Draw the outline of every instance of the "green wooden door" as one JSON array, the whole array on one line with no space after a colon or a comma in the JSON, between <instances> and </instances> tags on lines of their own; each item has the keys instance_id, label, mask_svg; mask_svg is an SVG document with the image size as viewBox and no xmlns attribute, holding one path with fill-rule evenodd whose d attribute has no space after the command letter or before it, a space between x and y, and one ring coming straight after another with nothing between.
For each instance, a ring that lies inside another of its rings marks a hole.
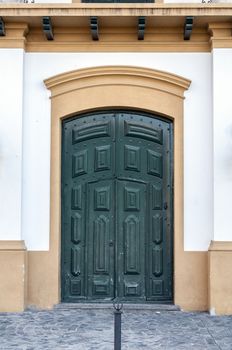
<instances>
[{"instance_id":1,"label":"green wooden door","mask_svg":"<svg viewBox=\"0 0 232 350\"><path fill-rule=\"evenodd\" d=\"M84 300L96 300L107 301L118 297L122 300L140 302L148 301L163 302L172 302L172 124L157 117L127 111L111 113L102 113L69 119L63 122L62 156L62 301L73 302Z\"/></svg>"}]
</instances>

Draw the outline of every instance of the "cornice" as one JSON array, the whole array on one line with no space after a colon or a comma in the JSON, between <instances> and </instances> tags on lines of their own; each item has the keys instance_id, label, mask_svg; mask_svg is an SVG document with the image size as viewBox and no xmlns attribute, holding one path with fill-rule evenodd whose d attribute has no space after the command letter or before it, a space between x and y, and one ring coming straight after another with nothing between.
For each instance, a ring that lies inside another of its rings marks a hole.
<instances>
[{"instance_id":1,"label":"cornice","mask_svg":"<svg viewBox=\"0 0 232 350\"><path fill-rule=\"evenodd\" d=\"M232 252L232 241L211 241L209 248L209 251L228 251Z\"/></svg>"},{"instance_id":2,"label":"cornice","mask_svg":"<svg viewBox=\"0 0 232 350\"><path fill-rule=\"evenodd\" d=\"M0 251L22 251L26 250L25 244L23 240L3 240L1 241L0 242Z\"/></svg>"},{"instance_id":3,"label":"cornice","mask_svg":"<svg viewBox=\"0 0 232 350\"><path fill-rule=\"evenodd\" d=\"M81 3L67 4L5 4L0 4L0 13L5 23L6 35L0 37L0 48L23 48L29 52L160 52L209 52L213 48L232 48L232 4L164 4L160 3L130 4L113 3L109 4L85 4ZM90 26L90 19L93 15L99 17L99 41L92 41ZM54 40L47 40L42 27L42 20L44 16L51 18L52 28L54 35ZM184 25L186 16L194 16L193 28L190 40L184 40ZM145 16L147 25L145 29L144 40L138 41L138 16Z\"/></svg>"},{"instance_id":4,"label":"cornice","mask_svg":"<svg viewBox=\"0 0 232 350\"><path fill-rule=\"evenodd\" d=\"M153 42L149 43L145 42L141 43L135 42L123 42L99 43L86 42L80 43L60 42L48 43L44 41L42 42L27 42L26 49L27 52L186 52L210 52L210 47L208 43L197 42L191 43L179 42L171 41L163 43L161 42Z\"/></svg>"},{"instance_id":5,"label":"cornice","mask_svg":"<svg viewBox=\"0 0 232 350\"><path fill-rule=\"evenodd\" d=\"M142 15L147 16L163 16L167 17L172 16L197 16L201 17L206 16L232 16L232 4L228 3L208 4L179 4L147 3L125 4L121 3L101 4L80 3L64 4L8 4L4 3L0 5L1 16L11 16L15 17L28 16L90 16L94 15L97 16L114 16L118 17L125 16L138 16Z\"/></svg>"},{"instance_id":6,"label":"cornice","mask_svg":"<svg viewBox=\"0 0 232 350\"><path fill-rule=\"evenodd\" d=\"M31 28L30 32L27 37L26 51L31 52L210 52L209 39L209 35L206 28L195 28L190 41L186 41L183 37L183 29L181 26L163 27L158 27L150 25L146 27L145 31L144 40L137 40L138 36L136 22L134 25L117 27L111 27L101 24L99 30L99 41L92 40L90 28L86 27L77 27L71 26L67 27L53 27L54 40L47 41L41 28Z\"/></svg>"}]
</instances>

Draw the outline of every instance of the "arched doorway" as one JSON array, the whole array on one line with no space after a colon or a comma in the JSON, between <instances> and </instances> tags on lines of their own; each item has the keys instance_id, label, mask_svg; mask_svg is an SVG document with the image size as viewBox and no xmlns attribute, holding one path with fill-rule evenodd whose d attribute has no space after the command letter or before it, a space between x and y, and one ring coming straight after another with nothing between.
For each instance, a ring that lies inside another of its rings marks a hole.
<instances>
[{"instance_id":1,"label":"arched doorway","mask_svg":"<svg viewBox=\"0 0 232 350\"><path fill-rule=\"evenodd\" d=\"M62 284L62 301L75 302L84 300L95 301L108 301L117 297L124 301L143 302L147 301L162 302L173 302L173 227L172 223L173 189L173 136L172 121L159 116L130 110L116 111L104 111L80 115L64 120L62 126Z\"/></svg>"},{"instance_id":2,"label":"arched doorway","mask_svg":"<svg viewBox=\"0 0 232 350\"><path fill-rule=\"evenodd\" d=\"M204 289L198 288L201 284L201 275L197 272L205 266L205 257L184 251L183 222L183 108L184 92L188 89L191 82L189 80L171 73L140 67L115 66L93 67L63 73L45 80L45 85L51 92L51 166L50 227L50 249L46 254L33 254L34 266L39 267L40 273L31 272L32 279L30 285L31 300L41 307L51 307L61 301L61 231L61 150L62 122L76 115L80 116L90 111L95 112L101 110L126 109L124 110L145 111L153 115L168 116L168 120L172 121L174 130L173 137L173 181L174 185L173 200L173 231L174 237L173 248L174 272L173 295L174 303L188 309L195 305L197 300L205 300L205 296L201 297ZM38 289L40 293L38 298Z\"/></svg>"}]
</instances>

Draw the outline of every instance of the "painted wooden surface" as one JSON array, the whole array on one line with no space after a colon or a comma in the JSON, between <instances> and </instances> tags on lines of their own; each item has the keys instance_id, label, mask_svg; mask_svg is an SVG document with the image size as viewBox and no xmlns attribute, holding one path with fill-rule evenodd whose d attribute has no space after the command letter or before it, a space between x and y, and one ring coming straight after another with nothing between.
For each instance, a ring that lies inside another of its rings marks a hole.
<instances>
[{"instance_id":1,"label":"painted wooden surface","mask_svg":"<svg viewBox=\"0 0 232 350\"><path fill-rule=\"evenodd\" d=\"M70 302L83 300L111 300L118 296L121 300L141 302L145 301L172 302L172 140L172 122L133 112L117 112L102 113L69 119L63 123L62 180L62 300Z\"/></svg>"}]
</instances>

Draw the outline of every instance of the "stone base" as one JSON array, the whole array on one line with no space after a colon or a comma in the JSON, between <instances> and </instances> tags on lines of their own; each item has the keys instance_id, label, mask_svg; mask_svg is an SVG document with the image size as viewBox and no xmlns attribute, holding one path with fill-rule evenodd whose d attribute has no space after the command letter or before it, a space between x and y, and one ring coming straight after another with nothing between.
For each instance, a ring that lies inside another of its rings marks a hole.
<instances>
[{"instance_id":1,"label":"stone base","mask_svg":"<svg viewBox=\"0 0 232 350\"><path fill-rule=\"evenodd\" d=\"M147 310L156 312L171 311L181 311L180 307L175 305L170 304L141 303L133 304L135 303L124 302L126 303L122 303L122 309L125 310L133 310L131 311L141 310L145 311ZM54 309L65 310L75 309L78 310L94 310L92 309L99 310L103 310L105 309L114 310L113 303L114 302L108 303L91 303L85 302L87 303L62 303L55 305Z\"/></svg>"},{"instance_id":2,"label":"stone base","mask_svg":"<svg viewBox=\"0 0 232 350\"><path fill-rule=\"evenodd\" d=\"M209 280L208 282L209 294L209 312L213 315L221 315L232 314L232 249L232 242L212 241L209 248L208 263L208 270L209 268L208 276Z\"/></svg>"},{"instance_id":3,"label":"stone base","mask_svg":"<svg viewBox=\"0 0 232 350\"><path fill-rule=\"evenodd\" d=\"M23 241L0 241L0 312L19 312L24 310L27 294L27 282L26 278L27 274L27 252Z\"/></svg>"}]
</instances>

